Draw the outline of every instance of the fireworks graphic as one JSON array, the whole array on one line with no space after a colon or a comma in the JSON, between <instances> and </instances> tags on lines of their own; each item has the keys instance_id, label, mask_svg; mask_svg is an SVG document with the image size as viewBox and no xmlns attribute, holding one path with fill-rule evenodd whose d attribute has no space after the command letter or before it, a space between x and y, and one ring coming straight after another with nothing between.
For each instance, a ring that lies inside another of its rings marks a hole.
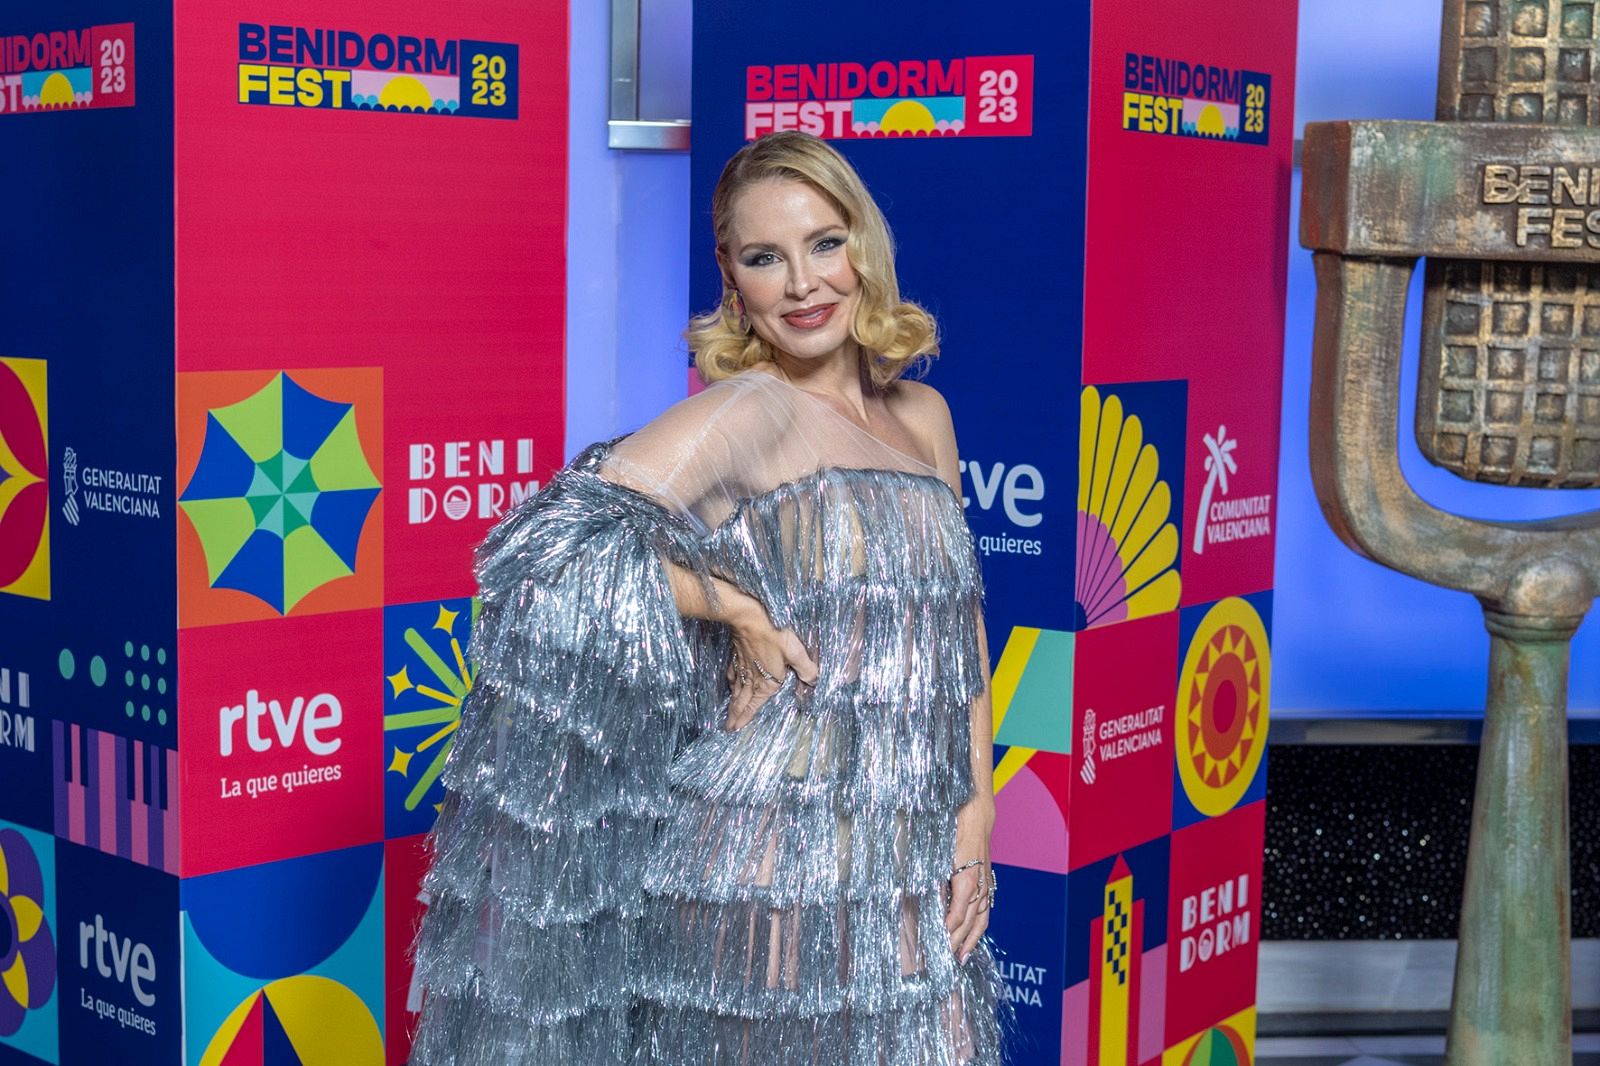
<instances>
[{"instance_id":1,"label":"fireworks graphic","mask_svg":"<svg viewBox=\"0 0 1600 1066\"><path fill-rule=\"evenodd\" d=\"M444 796L440 778L459 725L462 705L473 685L477 670L465 655L468 637L481 605L475 598L392 607L386 610L386 669L394 669L386 678L385 734L388 757L386 784L388 836L394 837L428 830Z\"/></svg>"}]
</instances>

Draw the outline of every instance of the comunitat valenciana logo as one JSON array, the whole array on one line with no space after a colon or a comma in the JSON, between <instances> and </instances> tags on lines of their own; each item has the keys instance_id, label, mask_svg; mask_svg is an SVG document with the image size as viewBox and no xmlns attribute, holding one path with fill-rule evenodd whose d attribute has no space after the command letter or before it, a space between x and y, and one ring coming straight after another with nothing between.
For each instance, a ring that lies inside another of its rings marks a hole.
<instances>
[{"instance_id":1,"label":"comunitat valenciana logo","mask_svg":"<svg viewBox=\"0 0 1600 1066\"><path fill-rule=\"evenodd\" d=\"M94 108L127 107L135 104L134 77L134 26L131 22L20 34L0 34L0 115Z\"/></svg>"},{"instance_id":2,"label":"comunitat valenciana logo","mask_svg":"<svg viewBox=\"0 0 1600 1066\"><path fill-rule=\"evenodd\" d=\"M250 105L372 111L464 117L515 119L518 115L518 46L514 44L320 27L242 23L238 27L238 103Z\"/></svg>"},{"instance_id":3,"label":"comunitat valenciana logo","mask_svg":"<svg viewBox=\"0 0 1600 1066\"><path fill-rule=\"evenodd\" d=\"M1027 54L995 56L894 58L863 62L852 61L762 65L746 67L745 137L751 140L776 131L799 130L827 139L1005 136L1031 136L1032 130L1034 56Z\"/></svg>"},{"instance_id":4,"label":"comunitat valenciana logo","mask_svg":"<svg viewBox=\"0 0 1600 1066\"><path fill-rule=\"evenodd\" d=\"M1129 131L1266 145L1268 141L1271 76L1261 73L1128 51L1123 66L1122 128Z\"/></svg>"},{"instance_id":5,"label":"comunitat valenciana logo","mask_svg":"<svg viewBox=\"0 0 1600 1066\"><path fill-rule=\"evenodd\" d=\"M1229 476L1238 474L1238 464L1235 455L1239 440L1228 437L1226 426L1219 426L1216 431L1203 436L1205 480L1201 493L1194 526L1193 552L1198 555L1204 554L1207 546L1268 536L1272 534L1272 493L1229 495L1233 486Z\"/></svg>"}]
</instances>

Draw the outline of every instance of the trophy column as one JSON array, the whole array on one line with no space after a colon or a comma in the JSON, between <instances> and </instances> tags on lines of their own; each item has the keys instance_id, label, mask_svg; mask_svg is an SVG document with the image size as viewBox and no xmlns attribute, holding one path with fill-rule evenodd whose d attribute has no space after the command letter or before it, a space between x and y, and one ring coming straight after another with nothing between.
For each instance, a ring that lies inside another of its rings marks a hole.
<instances>
[{"instance_id":1,"label":"trophy column","mask_svg":"<svg viewBox=\"0 0 1600 1066\"><path fill-rule=\"evenodd\" d=\"M1479 597L1491 637L1490 675L1447 1049L1450 1064L1570 1062L1570 937L1565 714L1571 638L1600 587L1600 514L1527 524L1471 520L1440 511L1417 497L1399 469L1397 433L1400 350L1407 285L1419 257L1428 260L1416 436L1427 460L1479 482L1551 488L1600 486L1600 212L1594 211L1600 132L1586 124L1600 118L1590 81L1595 40L1591 5L1446 0L1441 51L1439 122L1324 122L1307 126L1301 243L1316 252L1318 295L1311 425L1313 477L1326 518L1348 546L1383 565Z\"/></svg>"}]
</instances>

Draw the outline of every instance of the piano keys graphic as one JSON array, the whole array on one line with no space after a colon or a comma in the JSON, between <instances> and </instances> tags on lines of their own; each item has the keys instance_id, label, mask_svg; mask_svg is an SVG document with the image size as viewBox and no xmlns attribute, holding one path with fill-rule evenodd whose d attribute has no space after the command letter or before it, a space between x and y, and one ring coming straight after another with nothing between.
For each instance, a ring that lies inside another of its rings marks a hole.
<instances>
[{"instance_id":1,"label":"piano keys graphic","mask_svg":"<svg viewBox=\"0 0 1600 1066\"><path fill-rule=\"evenodd\" d=\"M95 729L57 721L53 723L56 836L174 874L178 874L177 752Z\"/></svg>"}]
</instances>

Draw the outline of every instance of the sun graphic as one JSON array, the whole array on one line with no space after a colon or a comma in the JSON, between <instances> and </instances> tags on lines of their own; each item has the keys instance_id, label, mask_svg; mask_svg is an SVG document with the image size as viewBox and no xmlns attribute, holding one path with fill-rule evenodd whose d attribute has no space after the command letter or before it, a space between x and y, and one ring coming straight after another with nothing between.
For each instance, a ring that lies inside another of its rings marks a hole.
<instances>
[{"instance_id":1,"label":"sun graphic","mask_svg":"<svg viewBox=\"0 0 1600 1066\"><path fill-rule=\"evenodd\" d=\"M1208 611L1192 639L1179 680L1178 767L1186 793L1197 810L1210 817L1231 810L1251 784L1264 752L1270 680L1270 653L1265 628L1250 603L1235 596L1221 601Z\"/></svg>"},{"instance_id":2,"label":"sun graphic","mask_svg":"<svg viewBox=\"0 0 1600 1066\"><path fill-rule=\"evenodd\" d=\"M415 78L408 75L397 75L386 83L380 91L378 102L383 107L407 108L415 110L430 110L433 106L433 100L427 88Z\"/></svg>"},{"instance_id":3,"label":"sun graphic","mask_svg":"<svg viewBox=\"0 0 1600 1066\"><path fill-rule=\"evenodd\" d=\"M1207 104L1201 111L1196 123L1196 130L1201 135L1222 137L1226 135L1226 124L1221 110L1213 104Z\"/></svg>"},{"instance_id":4,"label":"sun graphic","mask_svg":"<svg viewBox=\"0 0 1600 1066\"><path fill-rule=\"evenodd\" d=\"M51 74L45 79L40 89L39 98L41 106L53 106L70 105L74 103L74 93L70 80L59 71Z\"/></svg>"},{"instance_id":5,"label":"sun graphic","mask_svg":"<svg viewBox=\"0 0 1600 1066\"><path fill-rule=\"evenodd\" d=\"M1160 458L1154 446L1144 441L1142 423L1136 415L1125 416L1120 398L1113 393L1102 400L1099 390L1091 385L1082 391L1079 466L1078 532L1075 584L1077 607L1076 628L1080 629L1163 613L1177 608L1182 582L1175 564L1178 558L1179 534L1170 519L1172 506L1171 489L1159 475Z\"/></svg>"},{"instance_id":6,"label":"sun graphic","mask_svg":"<svg viewBox=\"0 0 1600 1066\"><path fill-rule=\"evenodd\" d=\"M901 100L889 107L880 121L880 130L885 133L930 133L936 130L936 122L930 110L923 104L915 100Z\"/></svg>"}]
</instances>

